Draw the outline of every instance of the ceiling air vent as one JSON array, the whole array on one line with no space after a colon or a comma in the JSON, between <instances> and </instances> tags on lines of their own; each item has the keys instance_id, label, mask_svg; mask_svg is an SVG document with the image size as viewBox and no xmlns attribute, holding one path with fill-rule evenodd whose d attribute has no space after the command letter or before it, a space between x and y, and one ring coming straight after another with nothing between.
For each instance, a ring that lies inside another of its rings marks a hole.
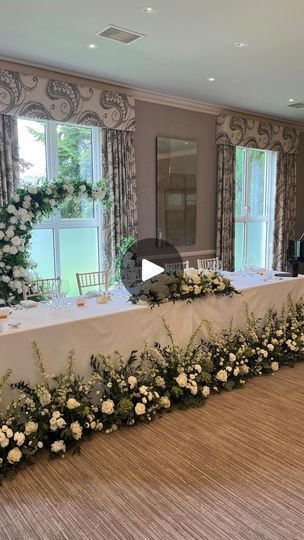
<instances>
[{"instance_id":1,"label":"ceiling air vent","mask_svg":"<svg viewBox=\"0 0 304 540\"><path fill-rule=\"evenodd\" d=\"M289 105L288 106L292 108L299 109L300 109L304 108L304 102L296 102L298 103L293 103Z\"/></svg>"},{"instance_id":2,"label":"ceiling air vent","mask_svg":"<svg viewBox=\"0 0 304 540\"><path fill-rule=\"evenodd\" d=\"M109 25L103 30L97 33L96 36L106 38L128 45L146 36L144 34L140 34L123 28L112 25Z\"/></svg>"}]
</instances>

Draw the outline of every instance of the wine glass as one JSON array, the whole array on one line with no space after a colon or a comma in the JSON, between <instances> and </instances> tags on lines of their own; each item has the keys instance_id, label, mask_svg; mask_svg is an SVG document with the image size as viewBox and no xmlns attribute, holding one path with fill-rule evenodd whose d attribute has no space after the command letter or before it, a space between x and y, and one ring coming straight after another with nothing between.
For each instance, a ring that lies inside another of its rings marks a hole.
<instances>
[{"instance_id":1,"label":"wine glass","mask_svg":"<svg viewBox=\"0 0 304 540\"><path fill-rule=\"evenodd\" d=\"M62 305L65 309L69 307L71 307L70 306L69 302L65 301L68 296L70 289L70 285L68 280L66 279L61 279L60 282L59 291L60 289L60 297L62 300Z\"/></svg>"}]
</instances>

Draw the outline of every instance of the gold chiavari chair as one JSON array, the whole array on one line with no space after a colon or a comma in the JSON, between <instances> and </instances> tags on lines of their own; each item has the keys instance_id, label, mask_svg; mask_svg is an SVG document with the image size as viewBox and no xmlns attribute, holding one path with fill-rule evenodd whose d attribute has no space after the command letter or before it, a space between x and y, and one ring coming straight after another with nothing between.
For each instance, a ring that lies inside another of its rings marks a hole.
<instances>
[{"instance_id":1,"label":"gold chiavari chair","mask_svg":"<svg viewBox=\"0 0 304 540\"><path fill-rule=\"evenodd\" d=\"M104 291L107 295L109 284L109 272L105 271L96 271L98 272L76 273L76 277L79 291L79 294L82 295L85 288L90 289L97 286L99 291L102 288L104 288Z\"/></svg>"}]
</instances>

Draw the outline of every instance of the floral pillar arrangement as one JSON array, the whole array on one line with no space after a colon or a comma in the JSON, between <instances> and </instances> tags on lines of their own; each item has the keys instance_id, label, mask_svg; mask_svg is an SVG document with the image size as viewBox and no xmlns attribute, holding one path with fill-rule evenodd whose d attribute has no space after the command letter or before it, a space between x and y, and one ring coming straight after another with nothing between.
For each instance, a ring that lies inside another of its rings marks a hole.
<instances>
[{"instance_id":1,"label":"floral pillar arrangement","mask_svg":"<svg viewBox=\"0 0 304 540\"><path fill-rule=\"evenodd\" d=\"M30 256L30 250L31 234L34 227L68 201L79 202L85 198L100 202L105 209L109 208L111 204L108 182L105 178L95 185L80 179L71 180L58 178L52 182L42 181L36 185L31 185L17 189L12 200L0 209L0 304L16 304L21 300L22 290L22 284L30 279L34 264Z\"/></svg>"}]
</instances>

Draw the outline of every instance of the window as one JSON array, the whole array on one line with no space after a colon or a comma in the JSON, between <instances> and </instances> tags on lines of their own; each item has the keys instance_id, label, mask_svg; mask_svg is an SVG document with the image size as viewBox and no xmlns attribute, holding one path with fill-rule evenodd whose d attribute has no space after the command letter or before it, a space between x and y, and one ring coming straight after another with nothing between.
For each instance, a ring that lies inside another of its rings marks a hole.
<instances>
[{"instance_id":1,"label":"window","mask_svg":"<svg viewBox=\"0 0 304 540\"><path fill-rule=\"evenodd\" d=\"M263 268L272 268L273 232L275 193L277 153L249 148L237 147L236 152L236 184L235 207L235 270L240 270L243 265L252 265Z\"/></svg>"},{"instance_id":2,"label":"window","mask_svg":"<svg viewBox=\"0 0 304 540\"><path fill-rule=\"evenodd\" d=\"M102 250L102 215L100 205L84 199L80 202L69 201L49 219L45 219L34 229L32 237L32 258L37 265L36 272L41 277L52 277L59 276L69 281L70 288L69 295L78 295L78 290L75 276L76 272L87 272L96 271L101 268ZM52 121L37 121L19 118L18 123L19 152L22 164L21 183L37 183L42 176L50 181L57 176L69 178L82 178L93 183L101 178L100 153L100 130L95 128L56 123Z\"/></svg>"}]
</instances>

